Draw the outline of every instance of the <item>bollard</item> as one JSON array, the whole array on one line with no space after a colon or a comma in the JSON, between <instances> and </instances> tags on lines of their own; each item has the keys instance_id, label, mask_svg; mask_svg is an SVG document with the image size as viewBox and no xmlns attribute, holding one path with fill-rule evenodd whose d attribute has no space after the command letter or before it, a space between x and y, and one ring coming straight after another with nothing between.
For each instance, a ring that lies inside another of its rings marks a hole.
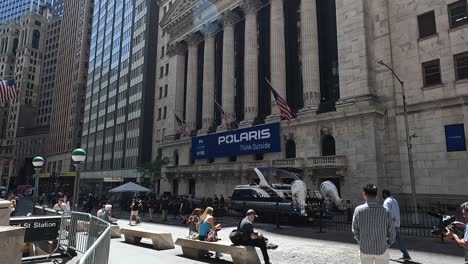
<instances>
[{"instance_id":1,"label":"bollard","mask_svg":"<svg viewBox=\"0 0 468 264\"><path fill-rule=\"evenodd\" d=\"M280 229L280 225L279 212L279 202L276 202L276 228L279 229Z\"/></svg>"},{"instance_id":2,"label":"bollard","mask_svg":"<svg viewBox=\"0 0 468 264\"><path fill-rule=\"evenodd\" d=\"M1 200L3 201L0 201L0 226L9 226L10 217L11 211L11 205L10 201L5 200Z\"/></svg>"}]
</instances>

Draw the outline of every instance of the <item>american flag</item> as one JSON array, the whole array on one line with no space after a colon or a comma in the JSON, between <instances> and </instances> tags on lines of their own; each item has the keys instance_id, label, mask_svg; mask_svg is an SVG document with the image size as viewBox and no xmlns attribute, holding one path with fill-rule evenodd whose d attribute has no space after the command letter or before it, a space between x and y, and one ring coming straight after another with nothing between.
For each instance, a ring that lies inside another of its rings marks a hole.
<instances>
[{"instance_id":1,"label":"american flag","mask_svg":"<svg viewBox=\"0 0 468 264\"><path fill-rule=\"evenodd\" d=\"M184 136L189 137L190 137L190 133L186 130L185 125L185 121L184 121L181 119L175 114L174 115L179 127L179 132L183 134Z\"/></svg>"},{"instance_id":2,"label":"american flag","mask_svg":"<svg viewBox=\"0 0 468 264\"><path fill-rule=\"evenodd\" d=\"M13 100L14 99L17 97L15 82L14 80L3 80L1 81L0 82L0 103L2 103Z\"/></svg>"},{"instance_id":3,"label":"american flag","mask_svg":"<svg viewBox=\"0 0 468 264\"><path fill-rule=\"evenodd\" d=\"M288 124L293 117L293 114L286 100L281 97L268 80L267 78L266 80L272 93L275 98L276 103L278 107L279 107L281 120L288 120Z\"/></svg>"},{"instance_id":4,"label":"american flag","mask_svg":"<svg viewBox=\"0 0 468 264\"><path fill-rule=\"evenodd\" d=\"M236 128L236 126L232 123L235 121L234 117L230 114L225 112L220 104L216 101L215 100L215 104L218 109L219 110L221 114L221 118L224 120L225 126L227 130L232 130Z\"/></svg>"}]
</instances>

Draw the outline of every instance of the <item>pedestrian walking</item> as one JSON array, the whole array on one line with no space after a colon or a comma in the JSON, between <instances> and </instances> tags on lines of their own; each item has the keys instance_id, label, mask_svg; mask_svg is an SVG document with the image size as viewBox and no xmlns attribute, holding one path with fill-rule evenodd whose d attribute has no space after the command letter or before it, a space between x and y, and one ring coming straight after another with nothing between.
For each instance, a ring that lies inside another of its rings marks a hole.
<instances>
[{"instance_id":1,"label":"pedestrian walking","mask_svg":"<svg viewBox=\"0 0 468 264\"><path fill-rule=\"evenodd\" d=\"M163 217L163 221L167 221L167 217L169 206L169 202L168 197L169 196L165 195L161 198L161 208L160 208L162 212Z\"/></svg>"},{"instance_id":2,"label":"pedestrian walking","mask_svg":"<svg viewBox=\"0 0 468 264\"><path fill-rule=\"evenodd\" d=\"M395 240L395 231L394 222L391 216L385 208L377 203L376 199L378 190L376 186L372 184L368 184L363 189L363 197L366 203L356 207L353 217L352 226L352 230L355 240L358 242L360 250L360 258L361 264L389 264L389 250L388 250Z\"/></svg>"},{"instance_id":3,"label":"pedestrian walking","mask_svg":"<svg viewBox=\"0 0 468 264\"><path fill-rule=\"evenodd\" d=\"M150 221L153 222L153 215L155 211L155 207L156 203L155 199L153 195L151 195L147 203L148 204L149 218Z\"/></svg>"},{"instance_id":4,"label":"pedestrian walking","mask_svg":"<svg viewBox=\"0 0 468 264\"><path fill-rule=\"evenodd\" d=\"M141 200L135 197L135 198L132 199L132 203L130 207L131 211L130 216L130 220L129 225L131 225L133 217L135 217L135 223L137 224L141 222L141 219L139 215L139 212L142 211L142 205Z\"/></svg>"},{"instance_id":5,"label":"pedestrian walking","mask_svg":"<svg viewBox=\"0 0 468 264\"><path fill-rule=\"evenodd\" d=\"M247 245L260 248L264 259L265 264L270 264L269 257L267 249L275 249L279 247L273 243L268 243L268 239L259 231L254 231L253 224L254 220L258 217L253 209L249 209L246 214L246 217L241 220L238 231L240 232L241 236L241 245Z\"/></svg>"},{"instance_id":6,"label":"pedestrian walking","mask_svg":"<svg viewBox=\"0 0 468 264\"><path fill-rule=\"evenodd\" d=\"M411 258L407 250L403 241L400 236L400 227L401 223L400 216L400 210L399 205L396 199L392 196L390 191L386 189L385 189L383 190L382 191L382 196L385 200L384 201L383 206L390 214L394 222L396 236L395 241L403 255L403 256L399 259L404 261L407 260L411 260Z\"/></svg>"},{"instance_id":7,"label":"pedestrian walking","mask_svg":"<svg viewBox=\"0 0 468 264\"><path fill-rule=\"evenodd\" d=\"M184 224L186 224L188 220L189 216L191 212L189 207L189 203L187 197L188 196L183 196L183 199L180 205L179 211L181 218L181 222Z\"/></svg>"},{"instance_id":8,"label":"pedestrian walking","mask_svg":"<svg viewBox=\"0 0 468 264\"><path fill-rule=\"evenodd\" d=\"M225 200L223 194L221 194L220 197L220 208L224 210L225 206Z\"/></svg>"},{"instance_id":9,"label":"pedestrian walking","mask_svg":"<svg viewBox=\"0 0 468 264\"><path fill-rule=\"evenodd\" d=\"M214 196L213 205L215 209L219 209L219 199L216 194Z\"/></svg>"}]
</instances>

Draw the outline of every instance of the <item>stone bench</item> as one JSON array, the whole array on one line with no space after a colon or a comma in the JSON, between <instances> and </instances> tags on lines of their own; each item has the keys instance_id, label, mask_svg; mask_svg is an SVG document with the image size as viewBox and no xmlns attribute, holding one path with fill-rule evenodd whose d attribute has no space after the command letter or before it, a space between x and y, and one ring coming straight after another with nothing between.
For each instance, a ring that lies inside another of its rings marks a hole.
<instances>
[{"instance_id":1,"label":"stone bench","mask_svg":"<svg viewBox=\"0 0 468 264\"><path fill-rule=\"evenodd\" d=\"M154 250L155 249L162 250L175 248L171 233L163 232L159 232L141 228L121 227L119 232L124 235L126 243L136 244L140 242L142 238L148 238L152 240Z\"/></svg>"},{"instance_id":2,"label":"stone bench","mask_svg":"<svg viewBox=\"0 0 468 264\"><path fill-rule=\"evenodd\" d=\"M121 238L121 236L120 227L117 225L111 225L111 238Z\"/></svg>"},{"instance_id":3,"label":"stone bench","mask_svg":"<svg viewBox=\"0 0 468 264\"><path fill-rule=\"evenodd\" d=\"M178 245L182 247L183 255L188 257L195 258L202 258L207 251L219 252L231 255L234 264L260 264L260 260L254 247L250 246L238 246L234 245L230 242L221 240L216 242L210 242L190 239L184 238L178 238L174 244Z\"/></svg>"}]
</instances>

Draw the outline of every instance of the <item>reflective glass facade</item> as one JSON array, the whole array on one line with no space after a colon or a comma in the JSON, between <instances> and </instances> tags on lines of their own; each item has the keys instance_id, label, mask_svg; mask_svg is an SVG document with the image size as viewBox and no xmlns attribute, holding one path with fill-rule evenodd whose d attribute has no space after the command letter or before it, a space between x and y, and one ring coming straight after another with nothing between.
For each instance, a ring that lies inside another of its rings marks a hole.
<instances>
[{"instance_id":1,"label":"reflective glass facade","mask_svg":"<svg viewBox=\"0 0 468 264\"><path fill-rule=\"evenodd\" d=\"M86 171L115 170L129 168L135 168L140 164L151 159L151 144L143 144L151 141L152 133L152 121L154 98L154 87L155 49L148 49L157 42L157 34L153 34L157 27L158 8L154 1L140 0L95 0L94 8L89 66L86 94L83 130L82 146L88 153L85 167Z\"/></svg>"},{"instance_id":2,"label":"reflective glass facade","mask_svg":"<svg viewBox=\"0 0 468 264\"><path fill-rule=\"evenodd\" d=\"M24 14L30 11L39 12L41 6L48 4L52 4L53 0L6 0L1 2L0 9L0 24L1 24L17 19Z\"/></svg>"}]
</instances>

